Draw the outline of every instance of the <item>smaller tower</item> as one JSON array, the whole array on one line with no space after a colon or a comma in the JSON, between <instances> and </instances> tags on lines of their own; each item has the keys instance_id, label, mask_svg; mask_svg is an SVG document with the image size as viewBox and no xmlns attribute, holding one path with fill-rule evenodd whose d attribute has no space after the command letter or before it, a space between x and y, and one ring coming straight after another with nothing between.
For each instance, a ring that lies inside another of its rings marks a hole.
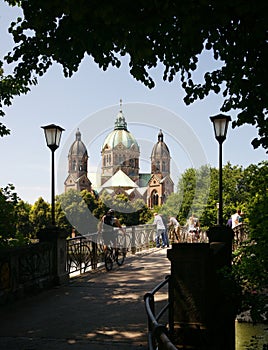
<instances>
[{"instance_id":1,"label":"smaller tower","mask_svg":"<svg viewBox=\"0 0 268 350\"><path fill-rule=\"evenodd\" d=\"M162 176L165 176L170 174L170 161L171 159L169 150L167 146L164 141L164 137L161 128L158 134L158 141L154 146L151 155L151 174L162 174Z\"/></svg>"},{"instance_id":2,"label":"smaller tower","mask_svg":"<svg viewBox=\"0 0 268 350\"><path fill-rule=\"evenodd\" d=\"M76 134L76 138L71 146L68 155L68 176L65 182L65 192L70 189L74 189L78 191L81 191L85 189L91 192L91 183L87 176L87 171L88 155L86 147L81 140L81 133L78 128Z\"/></svg>"},{"instance_id":3,"label":"smaller tower","mask_svg":"<svg viewBox=\"0 0 268 350\"><path fill-rule=\"evenodd\" d=\"M171 159L169 150L167 146L164 141L164 137L161 129L158 134L158 142L154 146L152 150L151 157L151 177L148 184L147 205L151 208L162 205L166 200L169 195L174 192L174 184L170 176L170 167Z\"/></svg>"}]
</instances>

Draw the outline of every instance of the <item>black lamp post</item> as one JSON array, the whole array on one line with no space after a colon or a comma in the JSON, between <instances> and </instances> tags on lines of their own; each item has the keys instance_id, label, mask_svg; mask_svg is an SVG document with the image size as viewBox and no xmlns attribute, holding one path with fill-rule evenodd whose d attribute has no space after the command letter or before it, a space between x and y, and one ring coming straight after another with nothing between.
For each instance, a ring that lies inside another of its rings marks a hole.
<instances>
[{"instance_id":1,"label":"black lamp post","mask_svg":"<svg viewBox=\"0 0 268 350\"><path fill-rule=\"evenodd\" d=\"M219 143L219 200L218 217L217 224L221 226L223 226L223 215L222 186L222 144L226 138L227 131L229 122L230 122L232 117L221 114L218 115L210 117L214 127L215 137L216 139Z\"/></svg>"},{"instance_id":2,"label":"black lamp post","mask_svg":"<svg viewBox=\"0 0 268 350\"><path fill-rule=\"evenodd\" d=\"M41 126L44 130L47 146L51 149L52 153L52 173L51 184L52 188L51 195L51 204L52 208L51 212L52 218L52 225L55 226L55 190L54 169L54 154L55 150L59 147L62 131L64 131L64 129L54 124L51 124L46 126Z\"/></svg>"}]
</instances>

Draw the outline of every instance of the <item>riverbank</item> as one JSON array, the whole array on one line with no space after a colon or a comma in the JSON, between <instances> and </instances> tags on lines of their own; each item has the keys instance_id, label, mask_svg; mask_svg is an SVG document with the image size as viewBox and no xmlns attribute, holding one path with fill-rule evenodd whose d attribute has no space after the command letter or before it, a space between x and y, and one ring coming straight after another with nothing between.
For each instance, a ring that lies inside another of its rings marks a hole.
<instances>
[{"instance_id":1,"label":"riverbank","mask_svg":"<svg viewBox=\"0 0 268 350\"><path fill-rule=\"evenodd\" d=\"M264 350L268 349L268 324L261 323L254 325L253 323L245 322L240 322L236 320L235 328L236 332L236 345L235 350Z\"/></svg>"}]
</instances>

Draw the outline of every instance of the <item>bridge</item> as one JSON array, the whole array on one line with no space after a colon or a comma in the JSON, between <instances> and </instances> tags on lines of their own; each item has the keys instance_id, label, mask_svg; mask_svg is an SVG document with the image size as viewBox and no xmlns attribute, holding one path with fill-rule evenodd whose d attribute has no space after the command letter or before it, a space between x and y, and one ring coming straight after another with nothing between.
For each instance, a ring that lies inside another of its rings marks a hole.
<instances>
[{"instance_id":1,"label":"bridge","mask_svg":"<svg viewBox=\"0 0 268 350\"><path fill-rule=\"evenodd\" d=\"M166 327L158 323L155 317L155 305L161 309L172 296L173 301L182 296L175 295L181 286L174 288L174 283L192 284L191 279L187 281L183 280L189 273L193 276L194 269L188 268L197 262L199 266L195 273L195 281L200 278L198 269L203 273L212 264L208 260L208 244L206 234L200 234L198 239L184 234L184 242L181 246L187 266L181 261L183 268L175 269L177 253L172 254L174 249L158 249L153 246L154 229L153 224L127 229L127 238L124 242L129 252L125 264L107 273L104 267L102 244L94 234L67 240L67 250L65 237L60 238L61 243L56 243L57 251L50 250L53 244L36 245L36 250L30 249L31 253L27 255L24 249L20 257L0 256L0 292L14 289L18 295L22 282L28 290L38 281L38 287L45 281L45 275L60 273L60 269L53 267L52 260L57 256L68 275L73 275L68 284L61 284L30 297L24 298L0 307L1 324L0 333L0 350L71 349L77 350L124 349L148 349L147 329L149 325L149 342L152 341L152 348L156 348L152 334L163 337L166 345L163 349L174 349L166 336ZM161 289L155 286L163 281L167 275L172 274L172 258L173 260L173 276L175 271L178 275L173 277L173 287L165 283L161 284ZM239 245L246 236L244 231L236 232L233 244ZM170 326L175 325L168 312L161 321ZM158 290L157 296L147 292ZM63 254L66 249L67 265ZM221 250L217 244L215 253ZM201 278L197 287L204 282ZM197 288L197 297L200 294ZM202 328L200 321L198 327ZM195 244L183 244L187 242Z\"/></svg>"},{"instance_id":2,"label":"bridge","mask_svg":"<svg viewBox=\"0 0 268 350\"><path fill-rule=\"evenodd\" d=\"M1 307L0 348L2 350L130 350L147 350L147 318L143 298L146 292L150 290L170 272L170 262L167 258L167 249L158 249L152 248L132 255L128 255L124 264L107 273L103 268L72 278L68 284L52 288L32 297L21 300ZM167 299L167 288L159 295L160 299Z\"/></svg>"}]
</instances>

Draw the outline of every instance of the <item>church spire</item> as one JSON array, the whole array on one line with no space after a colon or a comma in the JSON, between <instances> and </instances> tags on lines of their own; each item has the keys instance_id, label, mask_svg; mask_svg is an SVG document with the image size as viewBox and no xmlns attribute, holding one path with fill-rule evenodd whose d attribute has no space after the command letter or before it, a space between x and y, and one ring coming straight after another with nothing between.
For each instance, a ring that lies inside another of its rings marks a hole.
<instances>
[{"instance_id":1,"label":"church spire","mask_svg":"<svg viewBox=\"0 0 268 350\"><path fill-rule=\"evenodd\" d=\"M115 130L126 130L127 132L127 124L124 116L122 110L122 99L120 99L120 110L115 121L114 131Z\"/></svg>"},{"instance_id":2,"label":"church spire","mask_svg":"<svg viewBox=\"0 0 268 350\"><path fill-rule=\"evenodd\" d=\"M158 134L158 142L163 142L163 134L161 128Z\"/></svg>"}]
</instances>

